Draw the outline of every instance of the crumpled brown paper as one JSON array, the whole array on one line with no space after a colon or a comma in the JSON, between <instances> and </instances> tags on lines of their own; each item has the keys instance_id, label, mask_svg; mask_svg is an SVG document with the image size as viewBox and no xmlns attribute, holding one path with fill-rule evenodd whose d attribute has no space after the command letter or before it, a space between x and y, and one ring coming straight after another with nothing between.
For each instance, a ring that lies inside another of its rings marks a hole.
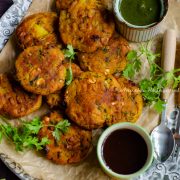
<instances>
[{"instance_id":1,"label":"crumpled brown paper","mask_svg":"<svg viewBox=\"0 0 180 180\"><path fill-rule=\"evenodd\" d=\"M94 139L93 141L94 145L94 149L86 159L82 162L76 165L57 165L47 160L41 153L30 151L22 153L18 153L14 150L14 146L9 142L5 140L0 144L0 152L7 154L11 158L20 164L21 164L25 171L32 176L40 179L47 180L86 180L84 179L93 180L103 180L110 179L102 171L98 163L96 155L96 143L101 130L96 130L98 131L94 131ZM153 43L153 48L161 51L162 37L163 34L166 29L171 28L175 29L177 33L177 47L176 62L176 66L179 66L180 62L180 0L169 0L169 10L167 16L164 21L161 28L160 34L154 38ZM13 72L15 59L19 52L18 48L15 41L16 41L13 36L6 45L0 55L0 73L9 71ZM137 123L138 124L146 128L149 133L158 123L159 115L150 107L145 107L142 114ZM33 0L33 2L28 12L27 11L27 16L34 13L46 11L51 11L55 9L54 0ZM33 116L45 114L47 111L47 107L43 106L40 111L33 114ZM172 95L169 101L169 111L173 108L174 96ZM112 9L111 2L113 0L103 0L106 5L107 5L108 9ZM130 43L132 48L137 48L138 44L134 43ZM146 70L144 69L143 75L146 74ZM32 118L31 114L28 118Z\"/></svg>"}]
</instances>

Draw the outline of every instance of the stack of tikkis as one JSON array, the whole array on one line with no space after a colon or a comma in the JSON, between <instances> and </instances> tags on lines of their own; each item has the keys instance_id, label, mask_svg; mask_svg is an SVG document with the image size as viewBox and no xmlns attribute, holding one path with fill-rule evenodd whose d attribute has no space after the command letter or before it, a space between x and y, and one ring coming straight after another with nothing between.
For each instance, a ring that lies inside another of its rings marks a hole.
<instances>
[{"instance_id":1,"label":"stack of tikkis","mask_svg":"<svg viewBox=\"0 0 180 180\"><path fill-rule=\"evenodd\" d=\"M128 42L117 33L115 31L114 19L111 13L105 9L100 1L92 0L57 0L56 3L59 15L53 12L47 12L35 14L28 17L21 23L17 29L16 34L19 46L24 50L17 58L15 63L17 80L25 90L15 89L10 84L5 75L1 75L0 84L0 98L3 99L0 109L1 114L5 114L11 117L21 117L31 113L40 108L42 96L44 96L46 101L50 106L52 112L41 119L44 125L39 134L40 139L47 136L50 142L46 147L47 158L52 160L57 163L62 164L73 163L78 162L86 157L91 147L91 141L92 137L91 130L114 124L120 122L136 122L142 112L143 102L139 89L136 85L122 77L121 73L127 65L126 56L129 50ZM68 117L71 124L68 131L64 133L60 140L55 139L51 132L53 127L49 129L48 124L52 123L55 124L61 121L64 117ZM67 55L64 50L67 45L75 49L76 55L74 62L71 63L72 59L69 60ZM74 79L67 84L67 77L71 68L70 74ZM11 101L15 99L15 106Z\"/></svg>"}]
</instances>

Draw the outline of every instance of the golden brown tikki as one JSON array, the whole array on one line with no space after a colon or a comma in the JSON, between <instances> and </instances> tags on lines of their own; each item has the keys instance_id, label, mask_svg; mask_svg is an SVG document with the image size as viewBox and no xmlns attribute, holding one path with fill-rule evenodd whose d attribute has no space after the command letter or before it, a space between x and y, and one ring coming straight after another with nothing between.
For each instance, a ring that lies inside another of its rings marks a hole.
<instances>
[{"instance_id":1,"label":"golden brown tikki","mask_svg":"<svg viewBox=\"0 0 180 180\"><path fill-rule=\"evenodd\" d=\"M78 55L78 59L80 63L81 68L85 71L89 71L100 72L106 74L110 74L117 73L123 71L126 66L127 60L126 61L126 56L129 50L129 46L127 41L123 38L117 34L112 37L107 45L99 49L92 53L79 53Z\"/></svg>"},{"instance_id":2,"label":"golden brown tikki","mask_svg":"<svg viewBox=\"0 0 180 180\"><path fill-rule=\"evenodd\" d=\"M59 140L55 139L52 133L53 130L54 132L54 127L46 127L50 125L55 125L61 121L63 121L63 119L61 115L57 112L52 112L49 116L45 116L42 121L43 125L46 125L40 130L39 134L39 138L47 137L50 141L50 144L46 145L46 155L48 159L58 164L66 164L77 163L84 159L88 154L92 146L92 135L91 131L84 130L77 126L73 124L70 125L67 130L63 135L61 135Z\"/></svg>"},{"instance_id":3,"label":"golden brown tikki","mask_svg":"<svg viewBox=\"0 0 180 180\"><path fill-rule=\"evenodd\" d=\"M53 93L46 96L46 101L48 105L52 108L57 107L63 104L64 100L64 89L59 92ZM73 75L73 79L79 76L82 72L79 66L74 63L71 63L71 66ZM66 67L67 70L69 68L70 64L69 62L66 62L62 64Z\"/></svg>"},{"instance_id":4,"label":"golden brown tikki","mask_svg":"<svg viewBox=\"0 0 180 180\"><path fill-rule=\"evenodd\" d=\"M107 125L111 125L120 122L136 122L141 114L142 113L143 105L143 100L140 89L132 82L128 80L123 77L119 77L121 78L117 78L117 80L120 86L119 101L115 101L112 107L112 113L113 111L112 117L111 119L107 119L106 122ZM123 102L123 106L122 104Z\"/></svg>"},{"instance_id":5,"label":"golden brown tikki","mask_svg":"<svg viewBox=\"0 0 180 180\"><path fill-rule=\"evenodd\" d=\"M56 0L56 7L58 11L60 10L64 10L69 9L72 5L74 6L80 1L81 5L83 4L81 3L89 3L88 6L90 6L92 8L98 8L100 9L105 8L105 4L102 2L101 1L101 0L99 2L99 0Z\"/></svg>"},{"instance_id":6,"label":"golden brown tikki","mask_svg":"<svg viewBox=\"0 0 180 180\"><path fill-rule=\"evenodd\" d=\"M42 101L42 96L40 95L35 95L24 91L21 87L16 84L13 84L11 85L9 80L6 75L2 74L0 74L0 102L1 100L0 109L0 114L14 118L16 118L24 116L29 114L40 108Z\"/></svg>"},{"instance_id":7,"label":"golden brown tikki","mask_svg":"<svg viewBox=\"0 0 180 180\"><path fill-rule=\"evenodd\" d=\"M142 111L143 103L142 97L139 90L135 85L123 78L118 79L118 81L111 75L106 76L100 73L90 72L84 72L69 85L66 91L65 96L65 100L67 107L66 112L70 119L79 125L87 129L93 129L103 127L105 124L110 125L120 122L135 122L139 117Z\"/></svg>"},{"instance_id":8,"label":"golden brown tikki","mask_svg":"<svg viewBox=\"0 0 180 180\"><path fill-rule=\"evenodd\" d=\"M5 97L8 93L12 92L12 89L11 84L10 84L8 79L6 75L4 74L0 74L0 109L3 108L3 107L7 100Z\"/></svg>"},{"instance_id":9,"label":"golden brown tikki","mask_svg":"<svg viewBox=\"0 0 180 180\"><path fill-rule=\"evenodd\" d=\"M71 65L73 77L74 78L78 77L82 72L83 72L77 64L73 63L71 63ZM70 63L66 61L62 64L66 67L66 70L70 67Z\"/></svg>"},{"instance_id":10,"label":"golden brown tikki","mask_svg":"<svg viewBox=\"0 0 180 180\"><path fill-rule=\"evenodd\" d=\"M71 5L71 4L76 1L73 0L56 0L56 8L59 10L64 9L68 9Z\"/></svg>"},{"instance_id":11,"label":"golden brown tikki","mask_svg":"<svg viewBox=\"0 0 180 180\"><path fill-rule=\"evenodd\" d=\"M64 56L62 52L59 48L55 47L51 47L33 46L35 47L30 47L24 50L19 56L16 61L16 66L17 76L21 84L26 90L36 94L47 95L55 92L61 89L64 85L66 74L66 69L63 65L62 63L64 59Z\"/></svg>"},{"instance_id":12,"label":"golden brown tikki","mask_svg":"<svg viewBox=\"0 0 180 180\"><path fill-rule=\"evenodd\" d=\"M44 45L44 46L48 45L52 45L57 44L58 40L57 35L58 30L57 26L58 22L58 18L56 14L52 12L44 12L46 13L42 13L34 14L26 18L18 27L16 31L16 35L18 40L19 45L24 49L28 47L40 45Z\"/></svg>"},{"instance_id":13,"label":"golden brown tikki","mask_svg":"<svg viewBox=\"0 0 180 180\"><path fill-rule=\"evenodd\" d=\"M61 90L60 92L50 94L46 96L46 100L47 104L51 107L49 108L52 108L60 106L61 102L62 103L64 99L64 92L63 94Z\"/></svg>"},{"instance_id":14,"label":"golden brown tikki","mask_svg":"<svg viewBox=\"0 0 180 180\"><path fill-rule=\"evenodd\" d=\"M61 36L62 39L65 44L71 44L74 48L79 50L83 52L92 52L96 50L98 48L102 47L107 44L112 35L114 31L114 23L111 16L109 14L106 10L102 9L98 9L96 6L96 1L92 0L86 1L79 0L75 0L69 8L65 10L61 10L60 15L60 21L59 28Z\"/></svg>"},{"instance_id":15,"label":"golden brown tikki","mask_svg":"<svg viewBox=\"0 0 180 180\"><path fill-rule=\"evenodd\" d=\"M117 81L113 76L106 76L100 73L90 72L84 72L71 83L68 87L65 94L65 101L67 105L67 107L66 112L70 119L79 125L87 129L93 129L102 127L106 124L106 120L111 119L111 117L113 113L111 107L113 102L121 99L116 99L118 92L119 94L120 88L119 84Z\"/></svg>"}]
</instances>

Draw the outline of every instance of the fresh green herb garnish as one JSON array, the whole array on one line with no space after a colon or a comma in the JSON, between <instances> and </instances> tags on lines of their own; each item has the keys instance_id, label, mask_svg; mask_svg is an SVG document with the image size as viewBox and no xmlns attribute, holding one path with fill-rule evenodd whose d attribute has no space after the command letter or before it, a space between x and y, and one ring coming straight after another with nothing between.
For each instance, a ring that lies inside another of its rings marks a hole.
<instances>
[{"instance_id":1,"label":"fresh green herb garnish","mask_svg":"<svg viewBox=\"0 0 180 180\"><path fill-rule=\"evenodd\" d=\"M167 82L162 75L161 77L159 77L155 79L145 79L141 80L139 84L140 86L140 88L142 92L142 94L148 104L153 104L155 109L156 110L161 113L164 108L163 104L165 103L165 102L161 100L160 96L162 91L167 84Z\"/></svg>"},{"instance_id":2,"label":"fresh green herb garnish","mask_svg":"<svg viewBox=\"0 0 180 180\"><path fill-rule=\"evenodd\" d=\"M71 61L69 67L66 71L66 84L67 86L70 85L73 79L73 74L71 65Z\"/></svg>"},{"instance_id":3,"label":"fresh green herb garnish","mask_svg":"<svg viewBox=\"0 0 180 180\"><path fill-rule=\"evenodd\" d=\"M127 56L127 59L129 62L126 67L124 71L123 72L123 76L127 78L131 78L130 79L134 77L137 71L138 72L139 72L141 68L141 62L139 58L141 56L139 55L138 54L135 50L133 50L129 52Z\"/></svg>"},{"instance_id":4,"label":"fresh green herb garnish","mask_svg":"<svg viewBox=\"0 0 180 180\"><path fill-rule=\"evenodd\" d=\"M55 130L53 131L53 135L57 141L59 141L61 137L61 135L67 132L68 130L68 126L69 128L70 124L68 120L64 120L62 121L61 121L57 124L55 126Z\"/></svg>"},{"instance_id":5,"label":"fresh green herb garnish","mask_svg":"<svg viewBox=\"0 0 180 180\"><path fill-rule=\"evenodd\" d=\"M73 79L73 76L71 64L72 60L76 59L75 58L76 53L73 48L72 45L67 45L67 49L65 49L63 50L64 54L65 57L69 59L70 64L68 70L67 68L66 80L66 84L67 86L70 85Z\"/></svg>"},{"instance_id":6,"label":"fresh green herb garnish","mask_svg":"<svg viewBox=\"0 0 180 180\"><path fill-rule=\"evenodd\" d=\"M158 113L160 113L164 110L165 104L166 103L159 98L157 101L156 103L155 101L154 108Z\"/></svg>"},{"instance_id":7,"label":"fresh green herb garnish","mask_svg":"<svg viewBox=\"0 0 180 180\"><path fill-rule=\"evenodd\" d=\"M0 117L4 120L5 123L4 124L0 124L0 141L2 140L3 136L4 136L10 140L15 144L15 149L18 151L22 151L25 149L30 149L34 148L37 150L41 150L45 145L49 144L49 141L47 137L43 137L41 140L41 142L37 136L37 135L42 127L45 127L45 125L43 125L40 118L35 118L31 121L26 122L24 121L23 120L21 126L17 127L12 126L11 124L7 123L7 121L4 117ZM51 124L47 126L54 127L54 131L52 131L52 133L56 140L60 140L61 135L67 131L70 124L67 119L62 121L61 120L58 124L54 125Z\"/></svg>"},{"instance_id":8,"label":"fresh green herb garnish","mask_svg":"<svg viewBox=\"0 0 180 180\"><path fill-rule=\"evenodd\" d=\"M160 54L156 54L149 49L147 44L146 46L142 45L140 47L137 51L133 50L128 53L127 58L127 59L129 63L123 72L125 78L133 80L137 73L141 71L142 65L142 56L148 62L150 69L150 74L148 78L142 78L139 83L140 87L140 89L144 98L148 104L153 104L155 109L159 112L160 112L164 109L164 105L165 103L161 98L161 92L162 92L164 88L168 87L171 85L175 89L178 85L180 81L180 76L176 77L176 73L180 71L180 69L175 69L169 72L165 72L156 62L157 58L160 57Z\"/></svg>"},{"instance_id":9,"label":"fresh green herb garnish","mask_svg":"<svg viewBox=\"0 0 180 180\"><path fill-rule=\"evenodd\" d=\"M67 49L65 49L63 50L64 54L64 56L70 60L74 60L75 58L76 52L74 50L72 45L67 45Z\"/></svg>"}]
</instances>

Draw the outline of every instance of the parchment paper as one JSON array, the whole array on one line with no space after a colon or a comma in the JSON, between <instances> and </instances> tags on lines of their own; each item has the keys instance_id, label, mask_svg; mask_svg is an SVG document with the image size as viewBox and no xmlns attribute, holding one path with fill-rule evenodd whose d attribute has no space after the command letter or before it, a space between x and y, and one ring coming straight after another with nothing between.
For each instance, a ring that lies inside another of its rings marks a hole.
<instances>
[{"instance_id":1,"label":"parchment paper","mask_svg":"<svg viewBox=\"0 0 180 180\"><path fill-rule=\"evenodd\" d=\"M14 150L14 146L9 142L5 140L0 144L0 152L7 154L11 158L20 164L21 164L25 171L31 175L31 176L45 180L86 180L84 179L93 180L103 180L110 179L102 171L98 163L96 156L96 144L100 131L94 131L95 136L93 141L94 145L94 149L87 158L82 162L77 165L66 165L64 166L55 164L50 161L46 160L43 154L32 151L22 153L18 153ZM177 33L177 46L176 65L180 64L180 4L180 0L169 0L169 9L168 14L163 23L160 34L154 38L153 43L153 49L161 52L162 36L165 30L169 28L174 28ZM0 72L13 72L15 59L19 52L19 50L16 45L15 38L12 36L0 55ZM158 123L159 116L151 107L145 107L142 114L137 123L138 124L146 128L149 133ZM54 0L33 0L33 2L28 12L27 11L27 16L34 13L46 11L50 11L54 10ZM47 112L47 107L43 106L40 111L33 114L33 116L38 115L41 115ZM111 0L104 0L108 8L111 9ZM172 94L169 104L171 104L170 108L174 107L173 106L173 96ZM130 43L132 48L137 48L138 44L134 43ZM148 69L144 68L143 75L147 75L147 70ZM32 116L28 116L30 119Z\"/></svg>"}]
</instances>

